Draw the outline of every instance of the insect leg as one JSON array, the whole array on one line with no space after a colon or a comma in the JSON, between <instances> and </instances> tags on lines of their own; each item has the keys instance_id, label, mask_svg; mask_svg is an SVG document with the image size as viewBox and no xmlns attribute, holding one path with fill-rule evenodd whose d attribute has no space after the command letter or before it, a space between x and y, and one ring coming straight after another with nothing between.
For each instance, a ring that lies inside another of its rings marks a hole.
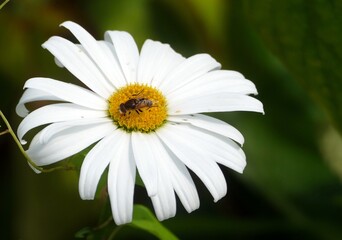
<instances>
[{"instance_id":1,"label":"insect leg","mask_svg":"<svg viewBox=\"0 0 342 240\"><path fill-rule=\"evenodd\" d=\"M135 94L132 94L132 96L138 96L142 93L144 89L142 89L139 93Z\"/></svg>"}]
</instances>

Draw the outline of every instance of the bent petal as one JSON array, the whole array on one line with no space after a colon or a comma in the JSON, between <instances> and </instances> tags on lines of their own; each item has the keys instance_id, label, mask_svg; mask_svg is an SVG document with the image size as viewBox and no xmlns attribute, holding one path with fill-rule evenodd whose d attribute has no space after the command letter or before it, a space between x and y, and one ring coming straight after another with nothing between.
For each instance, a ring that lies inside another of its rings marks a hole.
<instances>
[{"instance_id":1,"label":"bent petal","mask_svg":"<svg viewBox=\"0 0 342 240\"><path fill-rule=\"evenodd\" d=\"M24 144L27 143L21 138L29 131L35 127L54 122L66 121L71 120L91 118L102 118L107 117L107 113L104 111L94 110L90 109L70 103L61 103L55 104L45 106L38 109L29 114L28 116L23 119L18 128L17 132L19 140Z\"/></svg>"},{"instance_id":2,"label":"bent petal","mask_svg":"<svg viewBox=\"0 0 342 240\"><path fill-rule=\"evenodd\" d=\"M71 156L81 151L87 147L101 139L113 131L116 127L110 122L105 122L107 123L88 125L76 126L60 132L52 137L46 144L41 144L39 139L41 132L36 135L33 139L28 150L26 151L29 156L38 166L42 166L47 165L54 163Z\"/></svg>"},{"instance_id":3,"label":"bent petal","mask_svg":"<svg viewBox=\"0 0 342 240\"><path fill-rule=\"evenodd\" d=\"M62 100L55 96L47 93L43 91L35 89L26 89L23 94L19 101L19 102L16 107L16 113L21 117L25 117L29 114L29 110L25 107L25 104L30 102L47 100L48 101L57 101Z\"/></svg>"},{"instance_id":4,"label":"bent petal","mask_svg":"<svg viewBox=\"0 0 342 240\"><path fill-rule=\"evenodd\" d=\"M108 118L97 118L93 119L89 118L91 119L81 119L65 121L51 124L47 126L42 130L41 131L39 137L39 143L44 144L48 143L52 137L53 137L63 131L66 131L74 127L81 126L89 125L89 126L97 124L107 123L112 122L112 120Z\"/></svg>"}]
</instances>

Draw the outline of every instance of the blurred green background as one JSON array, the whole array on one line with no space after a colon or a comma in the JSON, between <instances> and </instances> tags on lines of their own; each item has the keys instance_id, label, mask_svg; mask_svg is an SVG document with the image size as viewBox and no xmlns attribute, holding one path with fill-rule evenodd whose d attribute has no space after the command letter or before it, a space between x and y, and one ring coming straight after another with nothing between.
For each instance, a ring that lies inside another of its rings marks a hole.
<instances>
[{"instance_id":1,"label":"blurred green background","mask_svg":"<svg viewBox=\"0 0 342 240\"><path fill-rule=\"evenodd\" d=\"M226 168L222 168L228 183L228 195L215 204L206 189L195 176L201 201L201 208L188 215L179 202L177 216L162 223L181 239L212 239L342 239L342 51L342 1L273 0L120 0L95 1L85 0L11 0L0 12L0 107L16 130L21 119L15 113L15 107L21 95L24 82L30 77L41 76L75 82L74 77L64 69L57 68L50 53L40 47L51 35L59 35L74 40L68 31L57 26L65 20L72 20L79 23L98 39L102 39L105 30L126 30L133 35L139 47L148 38L168 43L177 51L187 57L202 52L207 52L222 63L223 68L240 71L255 83L259 92L258 98L264 103L266 115L244 112L219 114L214 115L232 124L244 134L246 141L244 147L247 157L248 165L242 176ZM0 136L1 166L3 171L0 175L0 239L73 239L76 232L86 226L92 227L96 226L104 204L103 200L83 201L78 197L78 173L62 171L37 175L31 171L9 134ZM117 234L118 239L155 239L152 235L124 226ZM137 187L135 201L151 207L151 203L143 189ZM1 130L5 130L1 120Z\"/></svg>"}]
</instances>

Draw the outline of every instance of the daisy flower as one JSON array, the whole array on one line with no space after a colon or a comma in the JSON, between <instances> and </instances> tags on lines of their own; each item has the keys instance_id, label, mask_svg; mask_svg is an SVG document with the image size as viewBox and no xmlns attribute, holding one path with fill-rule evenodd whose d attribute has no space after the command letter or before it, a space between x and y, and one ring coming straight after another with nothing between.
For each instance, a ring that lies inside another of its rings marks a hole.
<instances>
[{"instance_id":1,"label":"daisy flower","mask_svg":"<svg viewBox=\"0 0 342 240\"><path fill-rule=\"evenodd\" d=\"M108 193L114 220L118 225L132 221L133 199L136 175L138 172L152 201L157 218L163 220L172 217L176 214L176 193L185 210L190 212L198 208L200 203L198 194L189 170L195 173L211 193L215 202L226 195L227 189L225 178L218 164L225 166L242 173L246 165L246 157L241 148L244 141L242 134L232 126L220 120L201 114L206 112L250 111L263 113L263 103L248 95L257 93L255 85L238 72L220 69L221 65L208 54L199 54L186 58L176 52L167 44L151 40L146 40L140 52L133 38L129 33L121 31L106 31L104 40L98 41L79 25L69 20L60 25L70 30L80 44L76 44L59 36L50 37L42 46L54 55L57 65L64 67L86 86L83 87L49 78L37 77L27 80L24 86L25 90L15 110L19 116L24 117L18 128L18 136L23 144L27 143L22 139L27 132L39 126L47 125L34 136L27 151L28 155L37 166L44 166L58 162L79 152L92 145L81 166L79 182L79 191L81 199L94 199L100 177L108 166ZM54 101L29 113L25 103L43 100Z\"/></svg>"}]
</instances>

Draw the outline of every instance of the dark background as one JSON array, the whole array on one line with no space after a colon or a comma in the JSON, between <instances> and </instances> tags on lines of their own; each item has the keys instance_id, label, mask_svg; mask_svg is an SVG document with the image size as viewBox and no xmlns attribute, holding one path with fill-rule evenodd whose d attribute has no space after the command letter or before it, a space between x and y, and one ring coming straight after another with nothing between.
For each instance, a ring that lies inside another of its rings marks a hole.
<instances>
[{"instance_id":1,"label":"dark background","mask_svg":"<svg viewBox=\"0 0 342 240\"><path fill-rule=\"evenodd\" d=\"M233 69L241 72L255 83L259 92L258 98L263 102L266 114L241 112L214 115L232 124L242 132L246 139L244 147L248 163L243 176L226 168L222 168L228 183L228 195L215 204L206 188L195 178L201 200L200 209L188 215L179 202L177 216L162 223L181 239L190 239L214 237L218 239L342 239L342 137L342 47L342 1L268 0L185 0L181 1L165 0L111 0L103 1L11 0L0 12L0 107L16 130L21 119L15 113L15 107L22 93L22 86L27 79L36 76L49 77L71 82L75 80L70 73L55 66L52 56L40 47L51 35L59 35L74 40L69 33L58 25L66 20L72 20L80 24L99 40L106 30L124 30L131 33L140 47L147 38L169 43L176 51L187 57L202 52L208 52L221 63L224 69ZM86 226L96 226L104 204L103 200L83 201L78 196L78 175L74 172L61 171L37 175L31 171L10 135L0 135L1 174L0 179L0 239L73 239L76 232ZM123 227L117 234L118 239L154 239L152 235L130 227ZM151 203L143 189L137 186L136 201L150 207ZM1 131L6 129L1 121Z\"/></svg>"}]
</instances>

